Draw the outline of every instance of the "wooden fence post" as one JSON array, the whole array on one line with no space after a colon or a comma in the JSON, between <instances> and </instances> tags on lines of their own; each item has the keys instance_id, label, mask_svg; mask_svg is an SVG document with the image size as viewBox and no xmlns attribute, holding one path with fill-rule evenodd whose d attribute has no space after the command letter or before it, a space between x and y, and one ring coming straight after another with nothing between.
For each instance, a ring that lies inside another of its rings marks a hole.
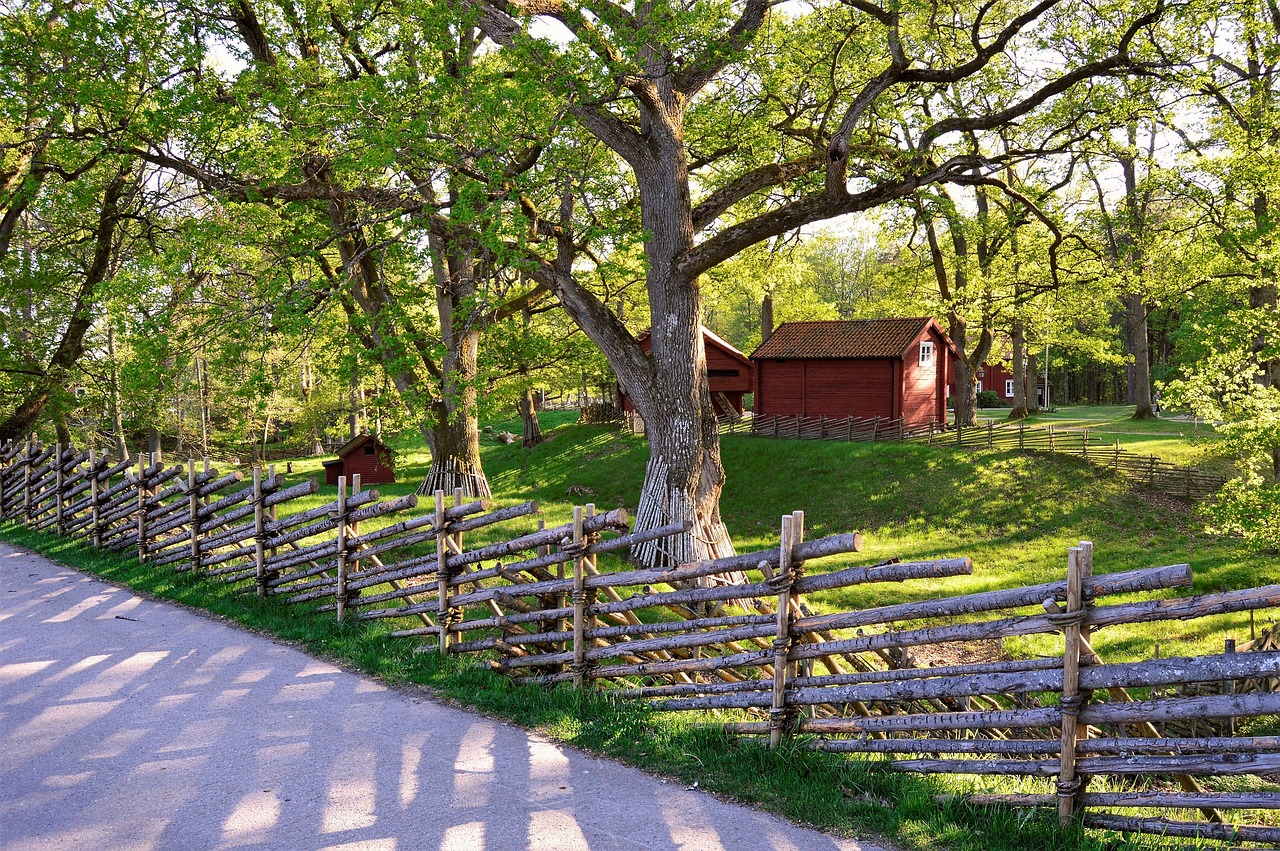
<instances>
[{"instance_id":1,"label":"wooden fence post","mask_svg":"<svg viewBox=\"0 0 1280 851\"><path fill-rule=\"evenodd\" d=\"M101 548L100 507L100 493L96 451L90 448L90 466L92 472L90 478L90 540L93 548ZM109 479L106 483L109 488Z\"/></svg>"},{"instance_id":2,"label":"wooden fence post","mask_svg":"<svg viewBox=\"0 0 1280 851\"><path fill-rule=\"evenodd\" d=\"M929 425L929 430L927 442L928 445L931 445L934 433L935 424L933 420L930 420Z\"/></svg>"},{"instance_id":3,"label":"wooden fence post","mask_svg":"<svg viewBox=\"0 0 1280 851\"><path fill-rule=\"evenodd\" d=\"M262 469L260 465L254 465L253 470L254 547L256 597L263 599L267 596L265 562L265 513L263 503L263 488Z\"/></svg>"},{"instance_id":4,"label":"wooden fence post","mask_svg":"<svg viewBox=\"0 0 1280 851\"><path fill-rule=\"evenodd\" d=\"M586 620L585 611L587 598L585 588L585 557L582 551L584 538L583 530L584 510L582 506L574 506L572 526L572 545L575 551L572 600L573 608L573 662L572 669L574 686L583 689L586 680L585 637Z\"/></svg>"},{"instance_id":5,"label":"wooden fence post","mask_svg":"<svg viewBox=\"0 0 1280 851\"><path fill-rule=\"evenodd\" d=\"M994 422L989 419L987 427L987 446L988 450L993 449L994 435Z\"/></svg>"},{"instance_id":6,"label":"wooden fence post","mask_svg":"<svg viewBox=\"0 0 1280 851\"><path fill-rule=\"evenodd\" d=\"M851 415L846 417L845 441L848 442L852 441L852 435L853 417Z\"/></svg>"},{"instance_id":7,"label":"wooden fence post","mask_svg":"<svg viewBox=\"0 0 1280 851\"><path fill-rule=\"evenodd\" d=\"M147 531L146 516L146 499L147 495L146 480L146 470L149 465L150 455L140 454L138 460L138 476L136 484L138 513L137 522L137 538L138 558L139 562L145 562L147 557L146 546Z\"/></svg>"},{"instance_id":8,"label":"wooden fence post","mask_svg":"<svg viewBox=\"0 0 1280 851\"><path fill-rule=\"evenodd\" d=\"M31 524L32 498L31 489L32 467L35 449L33 445L33 439L28 439L26 446L26 451L24 457L23 486L23 511L24 523L28 528Z\"/></svg>"},{"instance_id":9,"label":"wooden fence post","mask_svg":"<svg viewBox=\"0 0 1280 851\"><path fill-rule=\"evenodd\" d=\"M444 492L441 488L434 491L435 507L435 520L437 559L438 614L439 628L438 652L447 655L450 651L450 626L452 622L450 610L449 572L447 568L448 550L446 539L446 529Z\"/></svg>"},{"instance_id":10,"label":"wooden fence post","mask_svg":"<svg viewBox=\"0 0 1280 851\"><path fill-rule=\"evenodd\" d=\"M335 597L337 621L341 622L345 620L348 573L347 548L347 476L341 474L338 478L338 487L336 529L337 573Z\"/></svg>"},{"instance_id":11,"label":"wooden fence post","mask_svg":"<svg viewBox=\"0 0 1280 851\"><path fill-rule=\"evenodd\" d=\"M1054 427L1051 422L1048 426L1049 450L1051 452L1055 451L1055 436Z\"/></svg>"},{"instance_id":12,"label":"wooden fence post","mask_svg":"<svg viewBox=\"0 0 1280 851\"><path fill-rule=\"evenodd\" d=\"M956 424L956 447L963 447L963 425L958 418Z\"/></svg>"},{"instance_id":13,"label":"wooden fence post","mask_svg":"<svg viewBox=\"0 0 1280 851\"><path fill-rule=\"evenodd\" d=\"M781 743L783 731L789 720L786 702L786 685L791 643L790 632L792 571L791 564L793 517L784 514L781 519L779 554L779 566L775 576L778 586L774 651L772 700L769 723L770 733L769 749L776 750Z\"/></svg>"},{"instance_id":14,"label":"wooden fence post","mask_svg":"<svg viewBox=\"0 0 1280 851\"><path fill-rule=\"evenodd\" d=\"M1026 426L1025 422L1019 422L1019 450L1022 451L1025 449L1025 438Z\"/></svg>"},{"instance_id":15,"label":"wooden fence post","mask_svg":"<svg viewBox=\"0 0 1280 851\"><path fill-rule=\"evenodd\" d=\"M200 526L201 522L199 513L200 503L197 493L195 462L194 458L188 458L187 490L188 500L188 517L191 570L192 577L198 577L201 565L200 538Z\"/></svg>"},{"instance_id":16,"label":"wooden fence post","mask_svg":"<svg viewBox=\"0 0 1280 851\"><path fill-rule=\"evenodd\" d=\"M64 462L65 456L70 454L69 447L65 448L59 441L55 454L55 530L60 537L65 535L64 497L65 483Z\"/></svg>"},{"instance_id":17,"label":"wooden fence post","mask_svg":"<svg viewBox=\"0 0 1280 851\"><path fill-rule=\"evenodd\" d=\"M1085 615L1082 605L1084 575L1082 550L1079 546L1069 550L1067 584L1066 609L1063 616L1064 634L1063 678L1061 704L1062 712L1060 768L1057 786L1059 823L1064 829L1071 823L1076 801L1082 785L1076 774L1076 752L1079 714L1085 702L1079 691L1079 673L1081 653L1081 629Z\"/></svg>"},{"instance_id":18,"label":"wooden fence post","mask_svg":"<svg viewBox=\"0 0 1280 851\"><path fill-rule=\"evenodd\" d=\"M1223 680L1222 687L1222 693L1229 695L1235 694L1235 681L1232 679ZM1235 716L1229 716L1226 720L1227 728L1226 735L1231 736L1236 736L1236 720ZM1236 641L1231 638L1224 639L1224 654L1232 654L1236 653Z\"/></svg>"}]
</instances>

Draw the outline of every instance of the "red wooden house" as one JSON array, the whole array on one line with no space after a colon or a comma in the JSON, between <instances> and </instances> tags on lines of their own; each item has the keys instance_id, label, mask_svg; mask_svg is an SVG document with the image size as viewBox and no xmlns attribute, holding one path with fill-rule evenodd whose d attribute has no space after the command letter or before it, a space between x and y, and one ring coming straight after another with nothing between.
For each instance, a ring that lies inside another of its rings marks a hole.
<instances>
[{"instance_id":1,"label":"red wooden house","mask_svg":"<svg viewBox=\"0 0 1280 851\"><path fill-rule=\"evenodd\" d=\"M323 462L326 484L337 485L339 476L348 476L348 483L354 474L360 473L362 485L392 482L396 481L394 452L373 435L364 434L351 439L337 450L338 458Z\"/></svg>"},{"instance_id":2,"label":"red wooden house","mask_svg":"<svg viewBox=\"0 0 1280 851\"><path fill-rule=\"evenodd\" d=\"M864 417L903 418L907 423L946 422L946 402L954 373L955 347L933 317L791 322L783 324L750 356L756 367L755 416L794 415L813 417Z\"/></svg>"},{"instance_id":3,"label":"red wooden house","mask_svg":"<svg viewBox=\"0 0 1280 851\"><path fill-rule=\"evenodd\" d=\"M983 364L976 377L978 391L994 391L1001 402L1010 405L1014 403L1014 379L1011 363L1006 360L999 360ZM1037 398L1038 383L1034 360L1029 356L1025 379L1026 398L1034 402Z\"/></svg>"},{"instance_id":4,"label":"red wooden house","mask_svg":"<svg viewBox=\"0 0 1280 851\"><path fill-rule=\"evenodd\" d=\"M726 416L736 418L743 413L743 395L752 391L754 375L753 364L747 356L704 326L702 330L709 386L717 416ZM626 414L634 413L635 409L623 388L618 386L619 408ZM648 355L652 345L649 331L645 331L637 338L640 345Z\"/></svg>"}]
</instances>

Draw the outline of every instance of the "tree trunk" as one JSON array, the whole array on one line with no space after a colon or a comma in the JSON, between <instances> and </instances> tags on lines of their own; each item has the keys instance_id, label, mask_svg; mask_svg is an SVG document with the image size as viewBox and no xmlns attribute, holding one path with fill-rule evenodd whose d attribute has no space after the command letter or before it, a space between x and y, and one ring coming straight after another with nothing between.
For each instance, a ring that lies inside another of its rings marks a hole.
<instances>
[{"instance_id":1,"label":"tree trunk","mask_svg":"<svg viewBox=\"0 0 1280 851\"><path fill-rule=\"evenodd\" d=\"M1013 408L1009 415L1008 420L1019 420L1027 417L1033 408L1034 400L1029 398L1028 389L1028 360L1026 346L1024 322L1019 318L1015 318L1012 322L1011 334L1012 350L1012 371L1014 386L1014 395Z\"/></svg>"},{"instance_id":2,"label":"tree trunk","mask_svg":"<svg viewBox=\"0 0 1280 851\"><path fill-rule=\"evenodd\" d=\"M1155 417L1153 410L1147 320L1147 308L1142 294L1127 294L1123 299L1126 315L1127 345L1128 354L1132 358L1130 392L1135 407L1134 419L1146 419Z\"/></svg>"},{"instance_id":3,"label":"tree trunk","mask_svg":"<svg viewBox=\"0 0 1280 851\"><path fill-rule=\"evenodd\" d=\"M539 444L542 440L542 432L535 407L532 387L525 387L520 402L520 412L523 422L523 434L522 447L531 448Z\"/></svg>"},{"instance_id":4,"label":"tree trunk","mask_svg":"<svg viewBox=\"0 0 1280 851\"><path fill-rule=\"evenodd\" d=\"M121 461L130 458L123 424L122 399L120 386L119 367L116 355L114 328L113 322L108 322L107 333L107 340L109 367L109 402L111 418L112 438L116 448L117 456ZM208 454L207 444L203 454Z\"/></svg>"}]
</instances>

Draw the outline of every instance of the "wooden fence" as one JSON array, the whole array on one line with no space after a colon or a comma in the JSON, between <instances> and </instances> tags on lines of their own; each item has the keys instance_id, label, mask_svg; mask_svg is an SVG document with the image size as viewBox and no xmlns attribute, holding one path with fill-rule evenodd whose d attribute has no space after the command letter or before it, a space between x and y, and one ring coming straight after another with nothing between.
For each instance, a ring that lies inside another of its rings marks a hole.
<instances>
[{"instance_id":1,"label":"wooden fence","mask_svg":"<svg viewBox=\"0 0 1280 851\"><path fill-rule=\"evenodd\" d=\"M1165 462L1153 455L1137 453L1122 448L1118 440L1107 443L1085 429L1055 429L1054 425L1029 427L1024 423L988 423L978 427L945 426L935 423L907 424L902 419L845 417L841 418L785 416L772 415L746 420L721 422L722 433L804 439L850 441L914 441L966 449L1014 450L1061 453L1078 456L1116 471L1127 478L1160 492L1188 499L1199 499L1218 491L1227 480L1222 476L1196 467Z\"/></svg>"},{"instance_id":2,"label":"wooden fence","mask_svg":"<svg viewBox=\"0 0 1280 851\"><path fill-rule=\"evenodd\" d=\"M806 540L802 512L782 517L780 545L771 550L667 568L600 572L596 556L683 531L681 525L632 534L625 512L575 508L572 523L533 528L534 503L497 508L435 492L430 514L415 515L416 495L390 499L342 482L334 499L306 509L290 504L319 490L313 481L289 486L269 470L223 474L206 466L113 462L96 454L29 443L0 449L0 512L2 518L89 542L198 579L231 582L261 597L274 596L344 620L390 619L396 637L424 637L437 653L474 654L522 682L599 687L665 711L693 711L737 734L767 736L772 747L794 734L815 750L888 756L885 766L897 771L1043 778L1053 785L1043 794L970 796L978 803L1054 806L1064 821L1079 817L1092 826L1242 842L1280 843L1280 826L1230 823L1221 812L1280 810L1280 793L1233 784L1227 792L1205 788L1200 779L1280 773L1280 738L1273 726L1280 709L1280 655L1267 633L1246 652L1107 663L1093 651L1093 634L1104 628L1166 620L1183 620L1280 606L1280 585L1172 599L1152 599L1149 593L1192 583L1187 564L1094 575L1091 544L1071 548L1065 579L1033 586L949 595L942 582L973 570L967 558L809 570L819 559L858 553L862 539L853 533ZM1047 658L1005 658L913 668L912 653L1039 634L1062 634L1062 652ZM929 580L911 602L816 614L805 596L869 584ZM1172 733L1187 717L1219 722L1209 736ZM1130 808L1200 814L1200 819L1115 815ZM1088 789L1091 777L1126 780L1124 790ZM467 543L482 528L486 541ZM747 574L748 581L713 581Z\"/></svg>"}]
</instances>

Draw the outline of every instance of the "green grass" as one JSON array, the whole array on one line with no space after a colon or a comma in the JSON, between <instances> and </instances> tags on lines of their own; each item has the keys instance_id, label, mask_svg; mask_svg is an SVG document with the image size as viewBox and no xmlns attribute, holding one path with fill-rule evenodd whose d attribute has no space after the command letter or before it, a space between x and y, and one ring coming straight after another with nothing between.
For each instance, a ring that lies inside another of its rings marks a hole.
<instances>
[{"instance_id":1,"label":"green grass","mask_svg":"<svg viewBox=\"0 0 1280 851\"><path fill-rule=\"evenodd\" d=\"M1110 443L1118 441L1123 449L1143 454L1153 454L1162 460L1182 464L1208 465L1229 474L1230 465L1214 455L1219 439L1212 425L1184 412L1165 412L1160 418L1139 420L1132 418L1136 408L1131 405L1078 405L1061 407L1054 411L1034 414L1024 420L1028 427L1042 427L1052 424L1056 430L1087 430L1095 439ZM989 420L998 424L1007 421L1008 409L983 409L978 412L979 421L984 424Z\"/></svg>"},{"instance_id":2,"label":"green grass","mask_svg":"<svg viewBox=\"0 0 1280 851\"><path fill-rule=\"evenodd\" d=\"M826 611L1049 581L1064 576L1067 548L1082 539L1094 540L1098 572L1185 562L1195 567L1197 591L1277 582L1280 558L1249 554L1237 541L1205 535L1193 513L1130 489L1125 482L1078 459L1010 453L966 453L921 445L827 443L730 436L721 445L728 479L722 501L724 517L741 551L776 546L780 515L804 508L809 538L853 529L865 533L866 553L809 564L810 572L893 557L920 559L967 555L976 563L973 576L829 592L808 602ZM0 528L0 536L151 595L196 606L394 683L425 685L443 697L511 720L564 742L753 803L797 821L844 833L880 834L910 849L970 851L1152 849L1171 847L1161 839L1122 838L1096 831L1060 831L1051 815L1043 811L975 808L959 802L936 804L934 795L968 791L1047 791L1044 783L982 778L918 778L885 771L875 761L807 751L796 742L773 754L756 741L731 739L691 714L656 713L594 694L518 686L472 662L413 653L414 642L388 637L395 624L379 621L347 624L272 600L262 602L216 584L196 581L10 525ZM634 510L648 454L644 441L603 427L569 425L570 414L544 420L551 439L531 451L485 439L484 463L500 505L536 498L549 524L566 520L575 500ZM1222 637L1247 638L1247 618L1232 616L1185 624L1100 631L1094 644L1109 661L1149 657L1157 640L1164 655L1185 650L1220 652ZM412 493L426 471L426 454L407 446L400 453L401 482L378 487L385 496ZM1053 638L1015 642L1005 649L1015 653L1052 652ZM320 473L319 458L294 461L294 479ZM336 488L324 487L297 510L332 499ZM569 497L570 486L591 488L589 498Z\"/></svg>"}]
</instances>

